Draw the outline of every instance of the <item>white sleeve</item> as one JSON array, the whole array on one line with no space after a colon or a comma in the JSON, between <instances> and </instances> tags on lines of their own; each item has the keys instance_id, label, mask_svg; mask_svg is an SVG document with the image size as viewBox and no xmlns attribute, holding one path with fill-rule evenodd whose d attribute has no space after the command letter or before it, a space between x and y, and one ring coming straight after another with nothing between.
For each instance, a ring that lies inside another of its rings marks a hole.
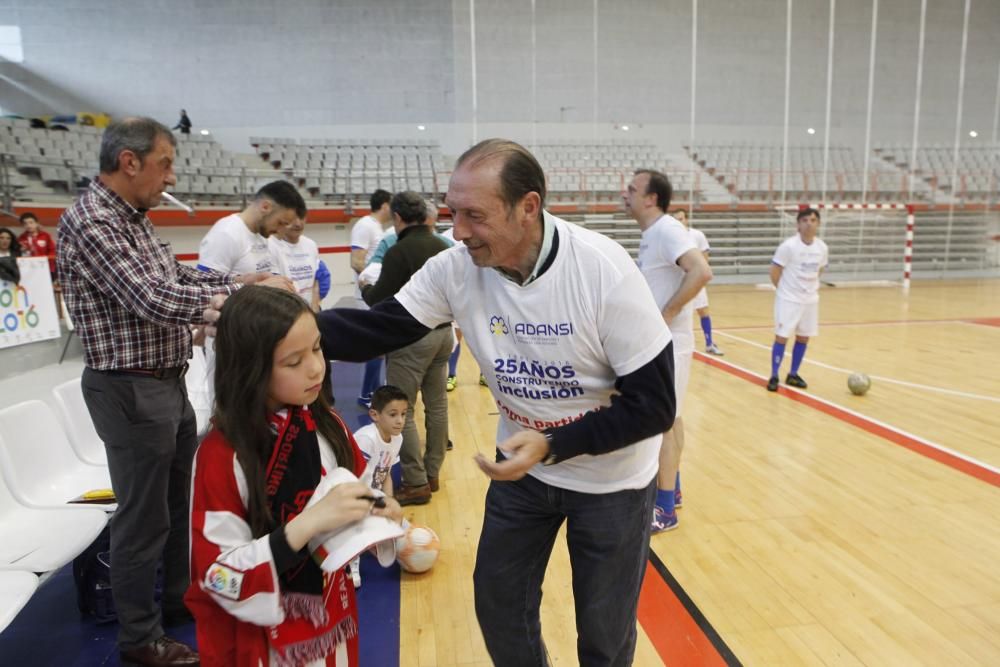
<instances>
[{"instance_id":1,"label":"white sleeve","mask_svg":"<svg viewBox=\"0 0 1000 667\"><path fill-rule=\"evenodd\" d=\"M367 251L371 245L372 241L372 227L368 222L367 218L362 218L352 227L350 241L352 249L361 249Z\"/></svg>"},{"instance_id":2,"label":"white sleeve","mask_svg":"<svg viewBox=\"0 0 1000 667\"><path fill-rule=\"evenodd\" d=\"M370 430L366 427L364 427L353 434L359 448L366 458L370 460L375 450L374 443L371 437Z\"/></svg>"},{"instance_id":3,"label":"white sleeve","mask_svg":"<svg viewBox=\"0 0 1000 667\"><path fill-rule=\"evenodd\" d=\"M396 300L417 320L423 325L433 329L439 325L450 322L455 319L452 313L447 291L450 283L460 284L462 280L458 263L464 258L453 250L447 250L439 253L428 260L421 269L417 271L396 295Z\"/></svg>"},{"instance_id":4,"label":"white sleeve","mask_svg":"<svg viewBox=\"0 0 1000 667\"><path fill-rule=\"evenodd\" d=\"M638 269L633 267L603 298L599 308L598 323L600 338L609 363L618 377L629 374L649 362L672 340L670 332L657 306L647 283Z\"/></svg>"},{"instance_id":5,"label":"white sleeve","mask_svg":"<svg viewBox=\"0 0 1000 667\"><path fill-rule=\"evenodd\" d=\"M696 249L695 245L686 229L678 223L677 224L666 226L661 233L661 251L664 259L672 265L676 265L679 258L691 250Z\"/></svg>"},{"instance_id":6,"label":"white sleeve","mask_svg":"<svg viewBox=\"0 0 1000 667\"><path fill-rule=\"evenodd\" d=\"M702 252L710 252L711 248L707 238L704 233L699 230L692 230L693 235L694 233L696 247Z\"/></svg>"},{"instance_id":7,"label":"white sleeve","mask_svg":"<svg viewBox=\"0 0 1000 667\"><path fill-rule=\"evenodd\" d=\"M785 267L792 261L792 253L790 244L783 242L777 249L771 262L781 267Z\"/></svg>"},{"instance_id":8,"label":"white sleeve","mask_svg":"<svg viewBox=\"0 0 1000 667\"><path fill-rule=\"evenodd\" d=\"M241 254L235 239L218 227L213 227L202 240L200 246L198 264L211 269L225 273L231 272Z\"/></svg>"}]
</instances>

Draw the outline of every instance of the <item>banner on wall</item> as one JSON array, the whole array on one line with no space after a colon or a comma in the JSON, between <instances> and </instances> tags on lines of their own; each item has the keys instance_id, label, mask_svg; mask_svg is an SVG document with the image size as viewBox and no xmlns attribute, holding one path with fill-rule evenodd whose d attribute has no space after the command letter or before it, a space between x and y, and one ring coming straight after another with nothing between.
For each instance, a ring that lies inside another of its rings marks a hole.
<instances>
[{"instance_id":1,"label":"banner on wall","mask_svg":"<svg viewBox=\"0 0 1000 667\"><path fill-rule=\"evenodd\" d=\"M17 258L21 281L17 284L0 280L0 349L60 337L60 328L47 257Z\"/></svg>"}]
</instances>

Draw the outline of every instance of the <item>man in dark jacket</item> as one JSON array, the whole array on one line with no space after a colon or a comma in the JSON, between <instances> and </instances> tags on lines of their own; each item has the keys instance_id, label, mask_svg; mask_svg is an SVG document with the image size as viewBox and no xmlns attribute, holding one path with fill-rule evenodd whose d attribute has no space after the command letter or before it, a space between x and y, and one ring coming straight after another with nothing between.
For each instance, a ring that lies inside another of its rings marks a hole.
<instances>
[{"instance_id":1,"label":"man in dark jacket","mask_svg":"<svg viewBox=\"0 0 1000 667\"><path fill-rule=\"evenodd\" d=\"M387 382L404 390L409 398L410 407L404 428L400 458L402 466L402 484L394 494L400 505L424 504L430 501L432 492L438 490L440 469L444 460L448 436L447 401L446 395L447 363L453 344L451 325L445 324L433 330L416 342L387 354ZM372 305L394 296L424 264L430 258L448 247L427 224L427 205L417 192L407 191L395 195L389 203L399 241L386 252L378 280L375 284L362 286L362 296L367 304ZM422 452L413 414L418 389L421 394L425 412L426 446Z\"/></svg>"}]
</instances>

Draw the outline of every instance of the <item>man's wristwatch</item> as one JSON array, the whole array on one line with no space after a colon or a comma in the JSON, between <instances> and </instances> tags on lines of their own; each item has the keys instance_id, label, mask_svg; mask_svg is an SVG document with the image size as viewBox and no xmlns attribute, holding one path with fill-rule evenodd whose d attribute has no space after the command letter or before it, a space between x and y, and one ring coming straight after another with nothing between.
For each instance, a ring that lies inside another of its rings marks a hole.
<instances>
[{"instance_id":1,"label":"man's wristwatch","mask_svg":"<svg viewBox=\"0 0 1000 667\"><path fill-rule=\"evenodd\" d=\"M557 461L557 455L553 450L551 445L552 441L552 434L548 432L542 432L549 447L548 453L546 456L541 462L543 466L549 466L555 464Z\"/></svg>"}]
</instances>

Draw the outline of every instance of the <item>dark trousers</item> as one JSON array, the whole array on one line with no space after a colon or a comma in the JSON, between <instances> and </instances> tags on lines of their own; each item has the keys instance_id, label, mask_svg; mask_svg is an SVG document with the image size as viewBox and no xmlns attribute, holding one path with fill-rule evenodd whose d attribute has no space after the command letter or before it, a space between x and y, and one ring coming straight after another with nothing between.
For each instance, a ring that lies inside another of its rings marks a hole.
<instances>
[{"instance_id":1,"label":"dark trousers","mask_svg":"<svg viewBox=\"0 0 1000 667\"><path fill-rule=\"evenodd\" d=\"M451 328L445 327L433 330L416 342L387 354L387 383L399 387L407 394L410 404L402 434L403 438L400 453L403 483L408 486L422 486L428 484L428 478L438 478L445 458L448 436L447 365L453 339ZM414 418L418 390L422 398L424 408L426 444L422 452L419 434Z\"/></svg>"},{"instance_id":2,"label":"dark trousers","mask_svg":"<svg viewBox=\"0 0 1000 667\"><path fill-rule=\"evenodd\" d=\"M154 600L157 567L162 556L164 581L162 604L164 613L169 615L183 612L183 597L190 580L188 559L189 499L193 458L198 443L194 411L188 400L183 378L162 379L101 373L87 368L82 377L83 394L96 429L105 445L112 484L119 506L111 520L111 585L120 627L118 641L121 650L136 648L155 641L164 634L160 610Z\"/></svg>"},{"instance_id":3,"label":"dark trousers","mask_svg":"<svg viewBox=\"0 0 1000 667\"><path fill-rule=\"evenodd\" d=\"M551 486L529 476L515 482L491 482L486 499L485 515L474 575L475 610L488 651L495 665L547 666L539 616L543 579L557 533L565 519L571 565L578 640L578 659L581 666L623 666L632 664L637 636L636 617L639 593L646 567L655 492L655 478L646 488L603 494L580 493Z\"/></svg>"}]
</instances>

